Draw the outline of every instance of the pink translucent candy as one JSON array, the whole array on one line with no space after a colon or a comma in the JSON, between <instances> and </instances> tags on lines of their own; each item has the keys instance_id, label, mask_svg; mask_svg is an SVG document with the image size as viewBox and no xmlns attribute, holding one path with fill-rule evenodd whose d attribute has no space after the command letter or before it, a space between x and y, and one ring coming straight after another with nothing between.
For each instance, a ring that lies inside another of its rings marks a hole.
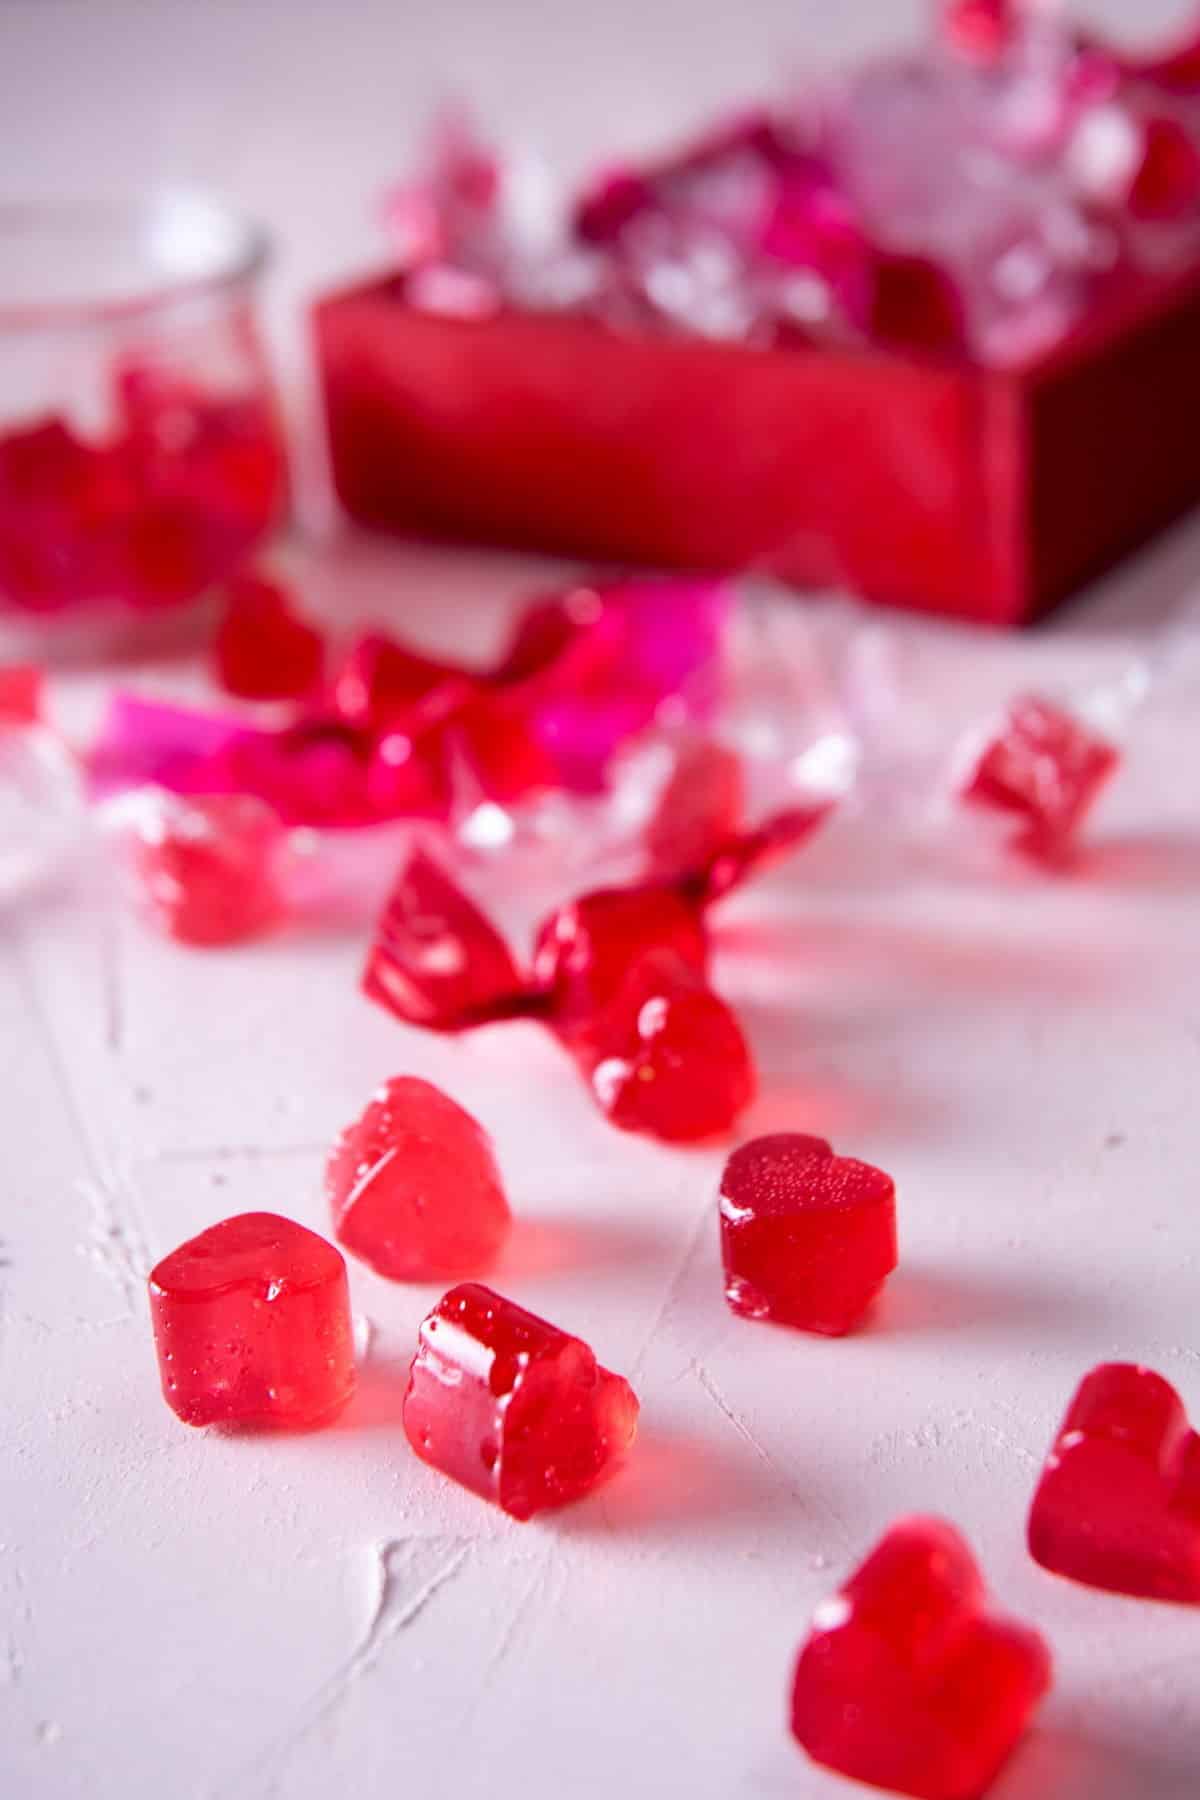
<instances>
[{"instance_id":1,"label":"pink translucent candy","mask_svg":"<svg viewBox=\"0 0 1200 1800\"><path fill-rule=\"evenodd\" d=\"M573 1037L572 1046L603 1112L617 1127L674 1142L699 1142L726 1133L754 1098L758 1082L750 1052L735 1016L693 964L668 950L647 953L633 965L610 1004Z\"/></svg>"},{"instance_id":2,"label":"pink translucent candy","mask_svg":"<svg viewBox=\"0 0 1200 1800\"><path fill-rule=\"evenodd\" d=\"M634 1443L639 1402L626 1380L599 1366L588 1346L479 1284L466 1284L449 1291L422 1324L404 1407L404 1427L412 1447L422 1459L520 1521L581 1498L618 1468Z\"/></svg>"},{"instance_id":3,"label":"pink translucent candy","mask_svg":"<svg viewBox=\"0 0 1200 1800\"><path fill-rule=\"evenodd\" d=\"M35 666L0 666L0 725L27 725L36 723L41 715L43 676L41 669Z\"/></svg>"},{"instance_id":4,"label":"pink translucent candy","mask_svg":"<svg viewBox=\"0 0 1200 1800\"><path fill-rule=\"evenodd\" d=\"M980 1574L965 1540L949 1525L938 1519L910 1518L895 1524L843 1586L817 1608L796 1665L791 1698L791 1724L794 1735L813 1760L854 1779L921 1800L980 1800L1016 1746L1032 1713L1050 1685L1051 1665L1047 1648L1035 1630L991 1612Z\"/></svg>"},{"instance_id":5,"label":"pink translucent candy","mask_svg":"<svg viewBox=\"0 0 1200 1800\"><path fill-rule=\"evenodd\" d=\"M218 790L218 758L243 729L233 716L215 716L150 700L129 692L117 692L111 700L98 737L88 758L94 788L103 795L126 787L159 786L181 794Z\"/></svg>"},{"instance_id":6,"label":"pink translucent candy","mask_svg":"<svg viewBox=\"0 0 1200 1800\"><path fill-rule=\"evenodd\" d=\"M768 1319L828 1335L843 1335L859 1321L897 1263L895 1192L890 1176L855 1159L836 1156L826 1140L798 1133L781 1133L754 1139L736 1150L726 1164L720 1187L720 1220L726 1296L731 1309L747 1318Z\"/></svg>"},{"instance_id":7,"label":"pink translucent candy","mask_svg":"<svg viewBox=\"0 0 1200 1800\"><path fill-rule=\"evenodd\" d=\"M1028 1538L1031 1554L1045 1568L1092 1586L1142 1597L1200 1605L1200 1437L1190 1428L1181 1397L1164 1378L1148 1368L1127 1364L1104 1364L1090 1371L1076 1391L1044 1467L1029 1515Z\"/></svg>"},{"instance_id":8,"label":"pink translucent candy","mask_svg":"<svg viewBox=\"0 0 1200 1800\"><path fill-rule=\"evenodd\" d=\"M999 730L987 741L962 784L962 796L968 804L1010 816L1018 827L1015 844L1032 856L1052 861L1065 856L1092 806L1121 763L1118 750L1063 708L1036 696L1024 696L1013 702Z\"/></svg>"},{"instance_id":9,"label":"pink translucent candy","mask_svg":"<svg viewBox=\"0 0 1200 1800\"><path fill-rule=\"evenodd\" d=\"M285 905L281 882L281 862L286 838L280 819L260 801L248 795L224 794L184 798L149 790L137 796L126 817L127 850L137 898L143 911L167 936L195 945L228 945L260 934L281 918Z\"/></svg>"},{"instance_id":10,"label":"pink translucent candy","mask_svg":"<svg viewBox=\"0 0 1200 1800\"><path fill-rule=\"evenodd\" d=\"M396 1077L383 1084L360 1117L339 1136L326 1169L326 1189L339 1242L386 1277L399 1281L421 1281L482 1272L494 1259L511 1225L510 1213L489 1138L471 1115L431 1084L414 1077Z\"/></svg>"},{"instance_id":11,"label":"pink translucent candy","mask_svg":"<svg viewBox=\"0 0 1200 1800\"><path fill-rule=\"evenodd\" d=\"M156 1265L149 1278L150 1305L164 1398L173 1411L188 1425L228 1424L308 1427L325 1422L340 1412L353 1393L355 1374L345 1261L333 1245L293 1221L263 1212L226 1219L178 1247Z\"/></svg>"},{"instance_id":12,"label":"pink translucent candy","mask_svg":"<svg viewBox=\"0 0 1200 1800\"><path fill-rule=\"evenodd\" d=\"M364 992L402 1020L436 1030L456 1031L494 1019L511 1017L529 1008L529 989L503 939L482 913L425 852L416 851L407 859L380 920L363 977Z\"/></svg>"},{"instance_id":13,"label":"pink translucent candy","mask_svg":"<svg viewBox=\"0 0 1200 1800\"><path fill-rule=\"evenodd\" d=\"M1127 204L1134 219L1153 221L1171 221L1195 214L1200 203L1200 148L1195 137L1178 122L1168 118L1152 118L1146 123L1139 162L1129 188Z\"/></svg>"}]
</instances>

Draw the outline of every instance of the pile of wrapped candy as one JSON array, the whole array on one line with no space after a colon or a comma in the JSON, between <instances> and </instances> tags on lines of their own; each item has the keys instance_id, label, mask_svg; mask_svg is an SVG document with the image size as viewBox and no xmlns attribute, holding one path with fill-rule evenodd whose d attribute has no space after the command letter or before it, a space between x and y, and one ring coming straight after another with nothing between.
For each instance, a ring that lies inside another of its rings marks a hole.
<instances>
[{"instance_id":1,"label":"pile of wrapped candy","mask_svg":"<svg viewBox=\"0 0 1200 1800\"><path fill-rule=\"evenodd\" d=\"M960 817L988 819L1019 854L1051 868L1066 863L1090 809L1119 766L1120 709L1109 695L1017 696L1005 714L899 768L900 749L856 701L850 664L867 632L852 612L826 616L825 633L789 598L710 581L645 580L570 588L531 602L493 665L473 668L433 657L378 629L339 646L317 627L281 583L250 574L231 584L214 651L214 674L237 703L201 712L118 691L83 764L144 915L179 942L231 944L269 929L295 908L299 854L356 828L406 824L399 869L365 961L367 994L408 1024L449 1033L524 1017L554 1033L613 1124L673 1141L699 1141L729 1129L756 1093L753 1059L736 1017L709 981L714 920L727 896L804 845L841 804L893 809L887 781L898 777L922 803L948 799ZM0 869L13 889L77 841L83 804L79 767L43 722L37 670L11 669L0 684ZM511 940L499 927L495 873L532 867L552 902L522 915Z\"/></svg>"},{"instance_id":2,"label":"pile of wrapped candy","mask_svg":"<svg viewBox=\"0 0 1200 1800\"><path fill-rule=\"evenodd\" d=\"M546 206L546 185L497 157L459 120L447 120L432 142L424 170L389 195L385 213L408 301L436 312L477 316L505 307L581 311L613 325L759 343L864 343L969 356L993 365L1020 362L1063 339L1086 311L1119 292L1139 273L1182 266L1200 246L1200 48L1194 40L1167 54L1139 60L1067 24L1057 9L998 0L949 0L935 41L918 52L877 60L765 109L735 117L660 162L618 164L601 172L560 209Z\"/></svg>"}]
</instances>

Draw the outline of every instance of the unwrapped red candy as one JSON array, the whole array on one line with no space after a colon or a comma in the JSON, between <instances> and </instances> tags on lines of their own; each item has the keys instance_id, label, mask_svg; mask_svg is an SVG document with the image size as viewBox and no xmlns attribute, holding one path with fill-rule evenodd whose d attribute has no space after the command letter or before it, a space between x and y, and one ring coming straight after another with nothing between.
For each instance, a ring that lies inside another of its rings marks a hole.
<instances>
[{"instance_id":1,"label":"unwrapped red candy","mask_svg":"<svg viewBox=\"0 0 1200 1800\"><path fill-rule=\"evenodd\" d=\"M345 1261L334 1246L295 1222L265 1212L230 1217L186 1242L160 1261L149 1276L150 1304L164 1397L183 1422L197 1426L220 1423L305 1427L324 1422L340 1411L353 1393L355 1374Z\"/></svg>"},{"instance_id":2,"label":"unwrapped red candy","mask_svg":"<svg viewBox=\"0 0 1200 1800\"><path fill-rule=\"evenodd\" d=\"M1172 1386L1153 1370L1130 1364L1104 1364L1089 1372L1075 1394L1046 1463L1031 1508L1027 1532L1031 1554L1044 1568L1092 1586L1141 1597L1200 1604L1200 1436L1190 1429L1182 1401Z\"/></svg>"},{"instance_id":3,"label":"unwrapped red candy","mask_svg":"<svg viewBox=\"0 0 1200 1800\"><path fill-rule=\"evenodd\" d=\"M1087 814L1120 763L1119 751L1066 710L1038 696L1023 696L1012 703L1000 729L987 740L960 789L966 803L1010 816L1019 828L1014 843L1028 854L1054 862L1068 851Z\"/></svg>"},{"instance_id":4,"label":"unwrapped red candy","mask_svg":"<svg viewBox=\"0 0 1200 1800\"><path fill-rule=\"evenodd\" d=\"M128 824L128 854L137 898L145 914L168 936L193 945L226 945L254 937L276 922L285 910L280 871L287 837L278 816L261 801L249 795L230 794L184 797L150 791L133 796L131 805L116 815Z\"/></svg>"},{"instance_id":5,"label":"unwrapped red candy","mask_svg":"<svg viewBox=\"0 0 1200 1800\"><path fill-rule=\"evenodd\" d=\"M693 964L668 950L649 953L633 964L612 1002L592 1020L586 1033L577 1032L573 1046L601 1110L621 1129L644 1133L671 1142L695 1142L726 1133L754 1098L757 1083L754 1063L736 1017Z\"/></svg>"},{"instance_id":6,"label":"unwrapped red candy","mask_svg":"<svg viewBox=\"0 0 1200 1800\"><path fill-rule=\"evenodd\" d=\"M43 678L41 669L31 665L0 666L0 726L34 724L40 719Z\"/></svg>"},{"instance_id":7,"label":"unwrapped red candy","mask_svg":"<svg viewBox=\"0 0 1200 1800\"><path fill-rule=\"evenodd\" d=\"M979 1800L1015 1747L1035 1706L1050 1686L1051 1664L1046 1645L1033 1629L989 1612L982 1580L967 1544L951 1526L937 1519L911 1518L894 1525L841 1589L818 1607L795 1670L791 1706L792 1731L812 1759L849 1777L922 1800Z\"/></svg>"},{"instance_id":8,"label":"unwrapped red candy","mask_svg":"<svg viewBox=\"0 0 1200 1800\"><path fill-rule=\"evenodd\" d=\"M858 1322L897 1263L895 1192L891 1176L858 1160L834 1155L828 1141L801 1133L778 1133L751 1140L729 1156L720 1185L720 1221L726 1297L732 1310L749 1318L768 1319L828 1335L843 1335Z\"/></svg>"},{"instance_id":9,"label":"unwrapped red candy","mask_svg":"<svg viewBox=\"0 0 1200 1800\"><path fill-rule=\"evenodd\" d=\"M583 1497L620 1464L634 1441L639 1402L625 1379L599 1366L589 1346L484 1287L473 1283L451 1289L422 1323L403 1414L408 1440L422 1459L519 1520Z\"/></svg>"},{"instance_id":10,"label":"unwrapped red candy","mask_svg":"<svg viewBox=\"0 0 1200 1800\"><path fill-rule=\"evenodd\" d=\"M510 1213L488 1136L470 1114L429 1083L411 1076L386 1081L357 1121L340 1135L327 1167L326 1186L339 1242L386 1277L404 1282L481 1272L494 1258L510 1228Z\"/></svg>"},{"instance_id":11,"label":"unwrapped red candy","mask_svg":"<svg viewBox=\"0 0 1200 1800\"><path fill-rule=\"evenodd\" d=\"M285 587L252 572L235 577L227 586L224 612L213 645L220 684L231 694L253 700L295 699L309 693L319 682L324 660L324 640L321 633L299 616Z\"/></svg>"}]
</instances>

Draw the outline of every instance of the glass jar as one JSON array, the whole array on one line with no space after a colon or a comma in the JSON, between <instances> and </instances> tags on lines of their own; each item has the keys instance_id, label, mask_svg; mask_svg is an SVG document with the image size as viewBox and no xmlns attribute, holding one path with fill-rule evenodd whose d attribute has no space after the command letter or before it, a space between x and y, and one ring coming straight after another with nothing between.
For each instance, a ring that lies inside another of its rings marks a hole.
<instances>
[{"instance_id":1,"label":"glass jar","mask_svg":"<svg viewBox=\"0 0 1200 1800\"><path fill-rule=\"evenodd\" d=\"M267 258L262 234L209 201L189 196L163 199L138 208L0 207L0 656L122 650L179 635L180 622L275 528L285 507L287 484L282 432L255 315L256 288Z\"/></svg>"}]
</instances>

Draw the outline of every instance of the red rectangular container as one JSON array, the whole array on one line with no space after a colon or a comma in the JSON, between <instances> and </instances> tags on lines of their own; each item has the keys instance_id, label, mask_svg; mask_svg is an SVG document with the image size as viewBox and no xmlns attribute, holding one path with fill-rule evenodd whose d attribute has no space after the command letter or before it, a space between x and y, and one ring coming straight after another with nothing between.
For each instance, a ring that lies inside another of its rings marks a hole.
<instances>
[{"instance_id":1,"label":"red rectangular container","mask_svg":"<svg viewBox=\"0 0 1200 1800\"><path fill-rule=\"evenodd\" d=\"M396 277L368 281L322 299L314 314L335 484L347 513L365 524L413 533L661 567L766 571L802 586L838 584L881 602L1002 625L1032 619L1200 500L1200 272L1142 281L1053 353L1017 372L878 352L807 347L760 349L685 338L623 335L586 318L506 312L478 320L441 317L409 307Z\"/></svg>"}]
</instances>

